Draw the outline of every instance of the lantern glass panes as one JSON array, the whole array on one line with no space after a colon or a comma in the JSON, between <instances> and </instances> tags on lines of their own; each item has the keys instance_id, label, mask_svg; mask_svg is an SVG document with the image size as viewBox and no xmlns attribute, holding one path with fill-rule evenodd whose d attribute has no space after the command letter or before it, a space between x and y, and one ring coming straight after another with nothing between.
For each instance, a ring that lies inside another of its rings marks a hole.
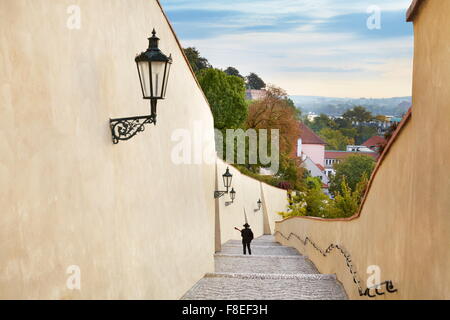
<instances>
[{"instance_id":1,"label":"lantern glass panes","mask_svg":"<svg viewBox=\"0 0 450 320\"><path fill-rule=\"evenodd\" d=\"M166 66L167 66L167 71L165 73L165 82L163 83L163 87L162 98L164 99L166 95L168 83L168 79L169 77L172 64L172 59L171 54L169 57L170 61L168 62Z\"/></svg>"},{"instance_id":2,"label":"lantern glass panes","mask_svg":"<svg viewBox=\"0 0 450 320\"><path fill-rule=\"evenodd\" d=\"M229 168L228 167L224 175L223 176L223 180L225 188L227 188L227 189L231 186L232 180L232 175L229 170Z\"/></svg>"},{"instance_id":3,"label":"lantern glass panes","mask_svg":"<svg viewBox=\"0 0 450 320\"><path fill-rule=\"evenodd\" d=\"M230 193L231 200L234 201L236 197L236 193L234 189L234 187Z\"/></svg>"},{"instance_id":4,"label":"lantern glass panes","mask_svg":"<svg viewBox=\"0 0 450 320\"><path fill-rule=\"evenodd\" d=\"M153 35L149 40L149 48L144 52L137 56L135 60L136 60L143 97L145 99L157 100L165 98L172 59L171 56L167 56L158 48L159 40L156 36L156 32L154 30Z\"/></svg>"},{"instance_id":5,"label":"lantern glass panes","mask_svg":"<svg viewBox=\"0 0 450 320\"><path fill-rule=\"evenodd\" d=\"M142 91L144 99L164 99L167 89L168 78L170 70L171 62L155 61L152 62L148 61L137 61L139 75L141 83Z\"/></svg>"}]
</instances>

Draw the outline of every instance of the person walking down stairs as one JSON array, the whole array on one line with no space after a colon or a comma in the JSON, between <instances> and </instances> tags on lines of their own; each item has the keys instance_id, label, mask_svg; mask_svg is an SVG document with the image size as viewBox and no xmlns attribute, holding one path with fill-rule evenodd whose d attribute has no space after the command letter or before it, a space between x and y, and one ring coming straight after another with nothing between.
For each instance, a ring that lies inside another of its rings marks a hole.
<instances>
[{"instance_id":1,"label":"person walking down stairs","mask_svg":"<svg viewBox=\"0 0 450 320\"><path fill-rule=\"evenodd\" d=\"M234 228L237 230L241 232L243 248L243 254L246 255L246 252L247 248L250 256L251 254L251 242L254 238L254 235L251 229L250 230L250 226L247 222L244 226L245 229L241 230L237 229L239 228Z\"/></svg>"}]
</instances>

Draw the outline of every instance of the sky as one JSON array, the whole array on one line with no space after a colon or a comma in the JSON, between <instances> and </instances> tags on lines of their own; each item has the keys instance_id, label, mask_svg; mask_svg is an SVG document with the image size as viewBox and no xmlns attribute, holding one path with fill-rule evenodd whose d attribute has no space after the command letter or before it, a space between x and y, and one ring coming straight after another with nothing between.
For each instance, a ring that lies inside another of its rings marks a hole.
<instances>
[{"instance_id":1,"label":"sky","mask_svg":"<svg viewBox=\"0 0 450 320\"><path fill-rule=\"evenodd\" d=\"M266 83L275 85L284 89L291 95L298 95L357 98L363 97L374 98L410 96L412 82L413 26L405 21L406 11L412 0L190 0L160 0L184 47L196 47L200 52L214 67L222 69L232 66L238 69L244 76L252 72L257 73Z\"/></svg>"}]
</instances>

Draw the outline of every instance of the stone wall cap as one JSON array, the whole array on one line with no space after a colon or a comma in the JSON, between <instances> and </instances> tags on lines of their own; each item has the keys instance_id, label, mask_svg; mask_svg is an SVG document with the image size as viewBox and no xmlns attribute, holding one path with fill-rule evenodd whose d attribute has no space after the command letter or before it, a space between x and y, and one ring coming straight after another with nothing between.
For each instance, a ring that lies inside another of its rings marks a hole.
<instances>
[{"instance_id":1,"label":"stone wall cap","mask_svg":"<svg viewBox=\"0 0 450 320\"><path fill-rule=\"evenodd\" d=\"M416 16L420 7L425 1L426 0L413 0L413 1L408 10L406 16L406 21L408 22L412 22Z\"/></svg>"}]
</instances>

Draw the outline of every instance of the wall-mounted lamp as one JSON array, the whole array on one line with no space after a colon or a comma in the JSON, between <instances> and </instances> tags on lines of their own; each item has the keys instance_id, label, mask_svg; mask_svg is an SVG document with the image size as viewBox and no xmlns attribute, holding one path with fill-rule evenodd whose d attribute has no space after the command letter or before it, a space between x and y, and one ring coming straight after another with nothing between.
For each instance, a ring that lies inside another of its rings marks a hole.
<instances>
[{"instance_id":1,"label":"wall-mounted lamp","mask_svg":"<svg viewBox=\"0 0 450 320\"><path fill-rule=\"evenodd\" d=\"M219 198L229 193L229 189L231 186L233 175L230 173L229 168L227 168L225 174L222 175L223 179L224 186L226 189L226 191L215 191L214 194L214 198Z\"/></svg>"},{"instance_id":2,"label":"wall-mounted lamp","mask_svg":"<svg viewBox=\"0 0 450 320\"><path fill-rule=\"evenodd\" d=\"M235 188L233 188L230 193L230 197L232 201L226 202L225 205L228 206L229 206L234 203L234 201L236 197L236 193L234 189Z\"/></svg>"},{"instance_id":3,"label":"wall-mounted lamp","mask_svg":"<svg viewBox=\"0 0 450 320\"><path fill-rule=\"evenodd\" d=\"M135 60L137 67L142 93L145 100L150 100L151 114L146 116L139 116L126 118L110 119L110 126L112 135L113 143L117 144L121 141L125 141L130 139L140 132L144 131L146 124L156 124L157 112L157 101L165 98L172 60L171 56L167 56L158 48L160 39L156 36L156 32L153 28L152 36L149 40L149 46L147 50L136 57Z\"/></svg>"},{"instance_id":4,"label":"wall-mounted lamp","mask_svg":"<svg viewBox=\"0 0 450 320\"><path fill-rule=\"evenodd\" d=\"M255 212L260 211L262 207L262 203L260 199L257 201L257 209L254 210Z\"/></svg>"}]
</instances>

